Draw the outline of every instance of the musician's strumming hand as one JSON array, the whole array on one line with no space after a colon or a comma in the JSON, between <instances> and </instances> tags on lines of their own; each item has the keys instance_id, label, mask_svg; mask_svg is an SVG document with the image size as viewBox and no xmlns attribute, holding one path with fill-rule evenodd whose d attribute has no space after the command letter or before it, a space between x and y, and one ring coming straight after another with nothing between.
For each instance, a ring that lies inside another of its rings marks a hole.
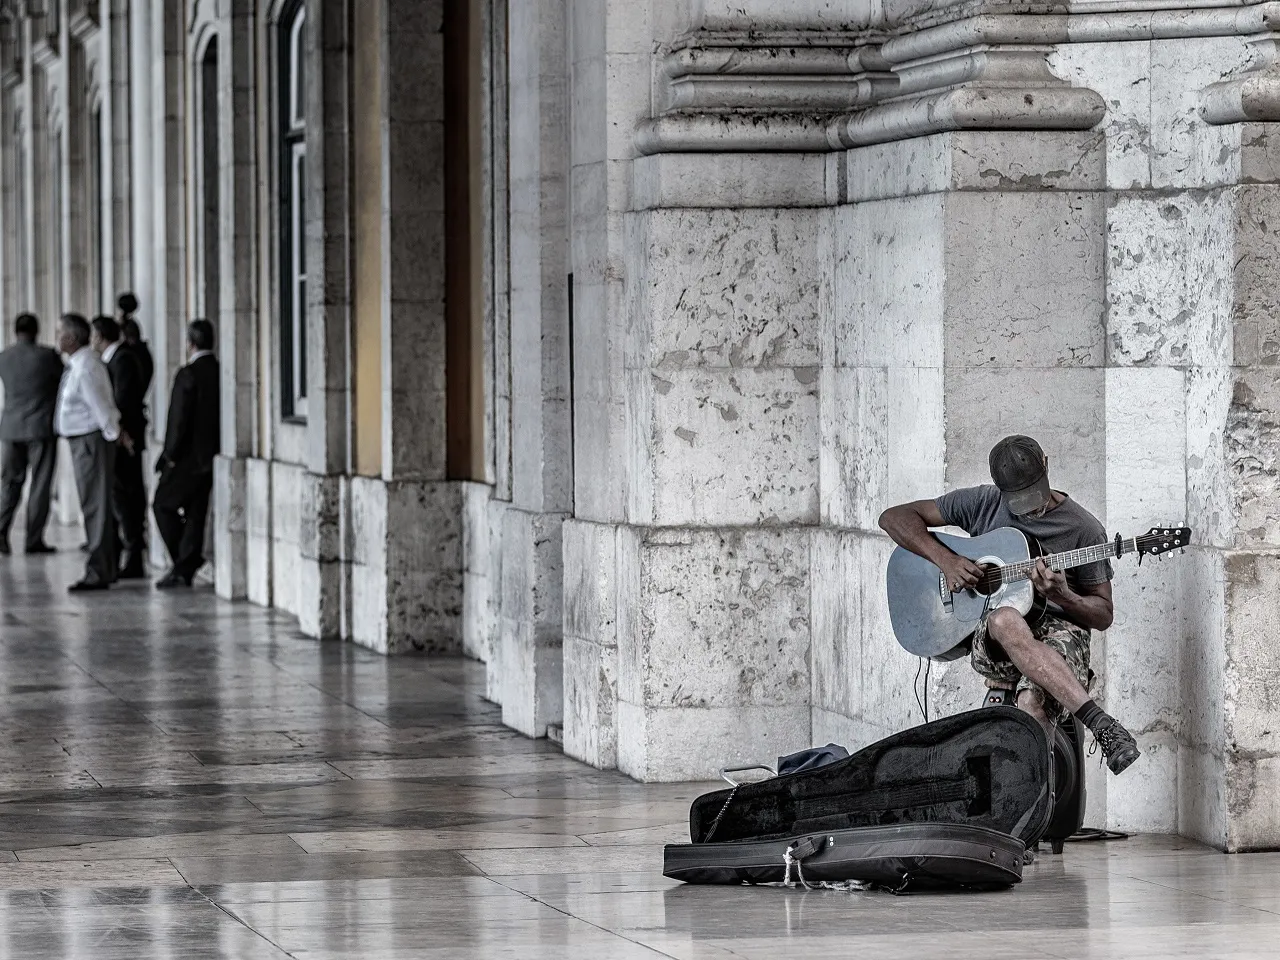
<instances>
[{"instance_id":1,"label":"musician's strumming hand","mask_svg":"<svg viewBox=\"0 0 1280 960\"><path fill-rule=\"evenodd\" d=\"M1049 600L1058 602L1070 595L1071 591L1064 572L1054 570L1046 565L1043 559L1039 559L1036 564L1031 577L1032 584L1039 593Z\"/></svg>"},{"instance_id":2,"label":"musician's strumming hand","mask_svg":"<svg viewBox=\"0 0 1280 960\"><path fill-rule=\"evenodd\" d=\"M983 574L982 568L971 560L953 553L939 565L946 579L949 589L954 592L975 587L979 582Z\"/></svg>"}]
</instances>

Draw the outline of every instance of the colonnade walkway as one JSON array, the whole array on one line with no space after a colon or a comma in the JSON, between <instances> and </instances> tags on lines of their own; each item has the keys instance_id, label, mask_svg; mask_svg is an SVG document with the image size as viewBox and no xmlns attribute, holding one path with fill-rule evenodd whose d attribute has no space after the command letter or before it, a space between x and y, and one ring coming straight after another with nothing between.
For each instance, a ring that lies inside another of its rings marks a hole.
<instances>
[{"instance_id":1,"label":"colonnade walkway","mask_svg":"<svg viewBox=\"0 0 1280 960\"><path fill-rule=\"evenodd\" d=\"M0 958L90 960L328 958L455 960L482 958L626 960L667 956L684 960L874 958L1275 957L1280 936L1280 855L1229 857L1171 837L1076 845L1029 867L1024 885L1002 893L902 896L761 888L684 888L660 877L662 843L685 838L688 801L708 785L642 785L571 762L547 741L529 741L501 727L499 710L482 699L483 667L463 660L386 659L354 647L303 639L288 616L218 600L209 592L158 593L146 583L88 595L66 594L82 563L71 539L57 556L0 560Z\"/></svg>"}]
</instances>

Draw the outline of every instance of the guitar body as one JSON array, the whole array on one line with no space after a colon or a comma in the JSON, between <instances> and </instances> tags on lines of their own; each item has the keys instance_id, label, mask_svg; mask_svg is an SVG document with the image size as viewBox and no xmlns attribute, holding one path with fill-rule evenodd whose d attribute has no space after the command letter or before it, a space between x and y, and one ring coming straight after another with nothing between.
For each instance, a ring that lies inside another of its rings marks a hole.
<instances>
[{"instance_id":1,"label":"guitar body","mask_svg":"<svg viewBox=\"0 0 1280 960\"><path fill-rule=\"evenodd\" d=\"M943 581L941 571L932 563L900 547L892 553L887 570L888 602L892 627L901 646L913 655L947 661L967 654L967 643L986 614L998 606L1012 606L1033 622L1044 611L1044 603L1027 580L1002 585L988 596L970 588L953 593ZM950 549L982 566L998 566L1026 561L1040 553L1038 546L1020 531L1007 526L973 538L937 534L938 539Z\"/></svg>"}]
</instances>

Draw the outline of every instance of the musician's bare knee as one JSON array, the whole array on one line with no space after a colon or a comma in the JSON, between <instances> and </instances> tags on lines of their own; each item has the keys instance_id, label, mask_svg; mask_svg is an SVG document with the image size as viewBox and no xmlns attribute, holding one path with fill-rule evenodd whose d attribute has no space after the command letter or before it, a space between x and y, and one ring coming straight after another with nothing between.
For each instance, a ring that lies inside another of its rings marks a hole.
<instances>
[{"instance_id":1,"label":"musician's bare knee","mask_svg":"<svg viewBox=\"0 0 1280 960\"><path fill-rule=\"evenodd\" d=\"M1020 641L1030 638L1030 631L1025 619L1017 610L1009 607L1000 607L990 613L986 620L987 632L1005 648L1011 644L1016 646Z\"/></svg>"}]
</instances>

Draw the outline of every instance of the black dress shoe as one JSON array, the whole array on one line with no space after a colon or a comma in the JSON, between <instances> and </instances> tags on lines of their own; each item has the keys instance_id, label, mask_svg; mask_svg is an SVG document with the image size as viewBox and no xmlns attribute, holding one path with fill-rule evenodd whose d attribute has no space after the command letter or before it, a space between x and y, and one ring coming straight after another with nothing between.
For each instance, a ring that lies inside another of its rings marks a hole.
<instances>
[{"instance_id":1,"label":"black dress shoe","mask_svg":"<svg viewBox=\"0 0 1280 960\"><path fill-rule=\"evenodd\" d=\"M34 545L27 546L25 550L26 554L31 555L53 554L57 552L55 548L42 542Z\"/></svg>"},{"instance_id":2,"label":"black dress shoe","mask_svg":"<svg viewBox=\"0 0 1280 960\"><path fill-rule=\"evenodd\" d=\"M172 571L155 583L156 589L171 589L191 586L192 580L175 571Z\"/></svg>"},{"instance_id":3,"label":"black dress shoe","mask_svg":"<svg viewBox=\"0 0 1280 960\"><path fill-rule=\"evenodd\" d=\"M138 565L124 568L117 575L117 580L136 580L145 579L147 575L144 567Z\"/></svg>"},{"instance_id":4,"label":"black dress shoe","mask_svg":"<svg viewBox=\"0 0 1280 960\"><path fill-rule=\"evenodd\" d=\"M79 592L102 591L109 589L110 584L102 581L89 581L83 580L73 584L68 588L70 592L75 593Z\"/></svg>"}]
</instances>

